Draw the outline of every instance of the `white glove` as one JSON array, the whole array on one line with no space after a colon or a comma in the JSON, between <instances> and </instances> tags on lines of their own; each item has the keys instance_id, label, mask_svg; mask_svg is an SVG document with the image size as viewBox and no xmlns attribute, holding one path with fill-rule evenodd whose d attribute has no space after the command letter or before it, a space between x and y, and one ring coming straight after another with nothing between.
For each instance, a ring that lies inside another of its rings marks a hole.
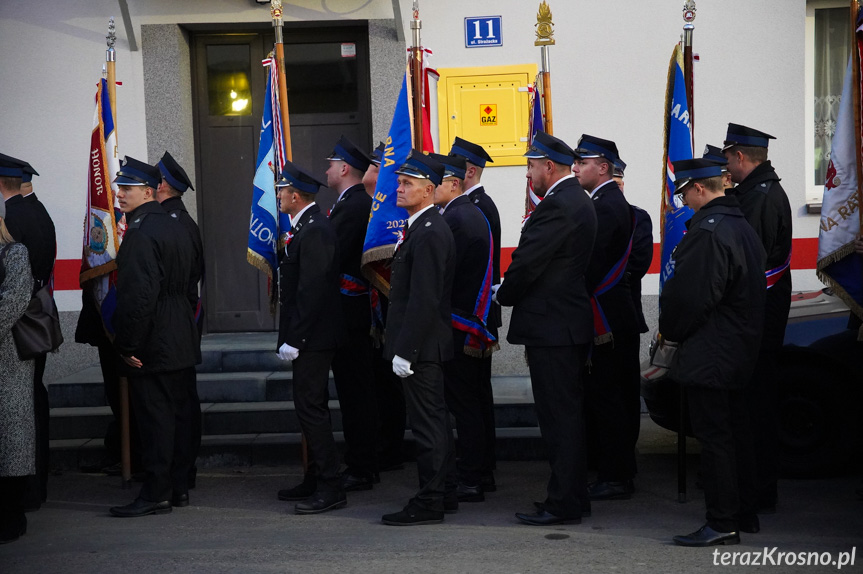
<instances>
[{"instance_id":1,"label":"white glove","mask_svg":"<svg viewBox=\"0 0 863 574\"><path fill-rule=\"evenodd\" d=\"M415 373L410 369L411 363L397 355L395 355L392 361L393 367L393 371L397 376L401 378L405 378Z\"/></svg>"},{"instance_id":2,"label":"white glove","mask_svg":"<svg viewBox=\"0 0 863 574\"><path fill-rule=\"evenodd\" d=\"M497 293L502 283L500 284L496 284L491 286L491 301L493 302L497 302Z\"/></svg>"},{"instance_id":3,"label":"white glove","mask_svg":"<svg viewBox=\"0 0 863 574\"><path fill-rule=\"evenodd\" d=\"M293 347L283 343L278 351L278 356L281 360L288 361L292 361L298 358L299 353L299 349Z\"/></svg>"}]
</instances>

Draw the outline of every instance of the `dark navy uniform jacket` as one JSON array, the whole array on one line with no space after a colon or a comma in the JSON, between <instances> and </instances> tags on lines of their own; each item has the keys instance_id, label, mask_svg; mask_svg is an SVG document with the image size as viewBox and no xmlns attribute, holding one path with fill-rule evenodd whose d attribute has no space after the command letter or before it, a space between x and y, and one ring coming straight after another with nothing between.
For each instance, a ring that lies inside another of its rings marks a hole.
<instances>
[{"instance_id":1,"label":"dark navy uniform jacket","mask_svg":"<svg viewBox=\"0 0 863 574\"><path fill-rule=\"evenodd\" d=\"M393 258L384 354L389 361L396 355L412 363L419 361L442 362L453 358L453 338L451 326L451 297L455 268L455 244L452 232L436 208L432 207L421 213L406 231L404 240L395 253Z\"/></svg>"},{"instance_id":2,"label":"dark navy uniform jacket","mask_svg":"<svg viewBox=\"0 0 863 574\"><path fill-rule=\"evenodd\" d=\"M633 232L631 208L617 184L613 180L598 189L592 198L597 220L597 232L590 264L586 273L587 287L593 292L610 270L621 258L625 252ZM625 276L611 289L597 298L607 319L612 333L639 333L640 327L629 284Z\"/></svg>"},{"instance_id":3,"label":"dark navy uniform jacket","mask_svg":"<svg viewBox=\"0 0 863 574\"><path fill-rule=\"evenodd\" d=\"M27 247L32 272L34 279L34 292L47 284L54 266L56 254L56 237L54 224L44 205L40 202L33 192L26 196L18 195L12 196L5 202L6 212L5 222L9 231L14 239Z\"/></svg>"},{"instance_id":4,"label":"dark navy uniform jacket","mask_svg":"<svg viewBox=\"0 0 863 574\"><path fill-rule=\"evenodd\" d=\"M635 214L636 222L632 250L626 267L627 279L636 312L640 333L647 333L649 329L646 323L641 300L642 288L641 281L648 271L652 262L654 246L652 232L652 222L649 215L645 210L633 205L632 208Z\"/></svg>"},{"instance_id":5,"label":"dark navy uniform jacket","mask_svg":"<svg viewBox=\"0 0 863 574\"><path fill-rule=\"evenodd\" d=\"M533 346L567 346L589 343L593 338L593 324L591 307L585 277L595 239L597 221L592 202L573 176L559 182L539 204L523 227L518 246L513 253L512 262L497 293L497 298L501 305L514 306L507 339L510 343Z\"/></svg>"},{"instance_id":6,"label":"dark navy uniform jacket","mask_svg":"<svg viewBox=\"0 0 863 574\"><path fill-rule=\"evenodd\" d=\"M500 266L501 240L501 228L499 212L493 200L485 191L483 186L479 186L468 194L470 201L477 206L486 218L491 228L492 237L494 242L493 271L492 284L499 284L501 275ZM501 310L500 305L496 302L492 302L490 307L487 327L496 337L498 328L502 325Z\"/></svg>"},{"instance_id":7,"label":"dark navy uniform jacket","mask_svg":"<svg viewBox=\"0 0 863 574\"><path fill-rule=\"evenodd\" d=\"M112 319L115 332L114 346L122 356L136 356L144 364L140 370L121 365L127 374L148 374L180 370L194 366L198 359L198 333L188 296L195 256L191 243L186 239L181 225L165 211L156 200L145 203L126 215L128 227L117 255L117 306Z\"/></svg>"},{"instance_id":8,"label":"dark navy uniform jacket","mask_svg":"<svg viewBox=\"0 0 863 574\"><path fill-rule=\"evenodd\" d=\"M770 161L758 165L740 184L726 193L737 198L744 216L760 238L767 255L765 271L784 265L791 250L792 242L792 221L789 200ZM766 347L778 348L782 346L790 305L792 284L790 268L779 281L767 293L764 342Z\"/></svg>"},{"instance_id":9,"label":"dark navy uniform jacket","mask_svg":"<svg viewBox=\"0 0 863 574\"><path fill-rule=\"evenodd\" d=\"M337 236L339 249L338 272L358 279L365 280L360 270L364 243L372 202L363 185L359 184L347 189L332 209L329 218ZM368 295L357 295L351 296L343 294L341 298L346 328L352 332L369 333L371 324L370 300Z\"/></svg>"},{"instance_id":10,"label":"dark navy uniform jacket","mask_svg":"<svg viewBox=\"0 0 863 574\"><path fill-rule=\"evenodd\" d=\"M282 247L279 269L280 279L280 317L277 349L284 343L301 350L329 350L338 348L343 341L343 321L338 283L338 268L339 254L336 234L329 220L314 203L302 215L291 230L295 234L286 249Z\"/></svg>"},{"instance_id":11,"label":"dark navy uniform jacket","mask_svg":"<svg viewBox=\"0 0 863 574\"><path fill-rule=\"evenodd\" d=\"M490 248L490 238L489 227L483 214L467 196L463 195L456 198L446 206L443 217L452 232L455 243L455 281L453 285L451 300L453 312L469 318L474 314L476 303L488 265ZM453 329L454 346L456 351L463 349L466 333Z\"/></svg>"},{"instance_id":12,"label":"dark navy uniform jacket","mask_svg":"<svg viewBox=\"0 0 863 574\"><path fill-rule=\"evenodd\" d=\"M664 285L660 298L659 330L664 337L680 344L671 369L671 377L682 384L719 389L739 389L747 384L756 363L763 329L766 281L763 273L765 254L758 237L744 218L736 198L723 196L713 200L699 210L687 224L689 230L674 250L675 273Z\"/></svg>"},{"instance_id":13,"label":"dark navy uniform jacket","mask_svg":"<svg viewBox=\"0 0 863 574\"><path fill-rule=\"evenodd\" d=\"M199 227L189 214L181 197L171 197L160 203L165 211L179 222L186 231L193 248L195 255L190 278L188 296L193 312L197 311L200 292L198 286L204 275L205 264L203 246ZM200 337L203 322L201 317L197 322Z\"/></svg>"}]
</instances>

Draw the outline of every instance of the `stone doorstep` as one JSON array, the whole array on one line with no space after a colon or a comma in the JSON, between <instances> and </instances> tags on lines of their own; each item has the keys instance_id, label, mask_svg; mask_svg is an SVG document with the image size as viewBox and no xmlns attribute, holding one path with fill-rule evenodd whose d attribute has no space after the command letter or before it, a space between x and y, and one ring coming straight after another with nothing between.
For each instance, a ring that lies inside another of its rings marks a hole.
<instances>
[{"instance_id":1,"label":"stone doorstep","mask_svg":"<svg viewBox=\"0 0 863 574\"><path fill-rule=\"evenodd\" d=\"M203 437L201 449L197 463L199 467L216 467L284 464L287 460L298 460L301 455L301 435L297 433L251 433L253 434L209 435ZM76 471L80 466L101 464L105 455L103 439L71 439L67 440L51 440L51 469ZM496 454L499 460L543 460L547 455L538 428L497 428ZM405 454L408 461L413 459L414 437L409 429L405 434ZM334 437L341 452L344 448L344 437L342 432L334 432Z\"/></svg>"}]
</instances>

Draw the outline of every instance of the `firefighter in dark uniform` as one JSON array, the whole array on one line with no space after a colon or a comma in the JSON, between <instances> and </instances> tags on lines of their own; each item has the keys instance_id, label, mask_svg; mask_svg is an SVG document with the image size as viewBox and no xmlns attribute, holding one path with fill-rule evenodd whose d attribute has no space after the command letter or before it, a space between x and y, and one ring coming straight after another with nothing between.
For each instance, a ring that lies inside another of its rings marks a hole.
<instances>
[{"instance_id":1,"label":"firefighter in dark uniform","mask_svg":"<svg viewBox=\"0 0 863 574\"><path fill-rule=\"evenodd\" d=\"M279 266L280 314L278 341L278 355L284 361L292 360L294 404L303 434L307 440L310 458L308 471L303 483L291 489L280 491L278 497L282 500L299 500L295 506L296 514L315 514L346 506L346 498L338 472L339 462L328 406L328 375L336 350L344 340L344 330L339 292L339 251L337 235L329 220L314 201L322 183L290 162L286 162L281 180L277 184L280 211L290 215L292 226L284 245ZM315 489L311 494L306 490L311 482Z\"/></svg>"},{"instance_id":2,"label":"firefighter in dark uniform","mask_svg":"<svg viewBox=\"0 0 863 574\"><path fill-rule=\"evenodd\" d=\"M165 210L182 225L187 232L187 238L193 246L195 258L190 279L189 301L193 311L198 329L197 364L201 362L200 342L203 326L203 307L201 303L199 283L203 280L205 269L203 248L200 231L196 222L189 214L183 202L182 196L189 189L195 190L188 175L170 154L166 151L157 166L161 174L161 180L156 193L157 199ZM188 415L191 422L191 463L188 486L191 490L196 484L197 467L195 463L200 449L202 430L202 419L195 369L189 369L187 385L190 398L190 411Z\"/></svg>"},{"instance_id":3,"label":"firefighter in dark uniform","mask_svg":"<svg viewBox=\"0 0 863 574\"><path fill-rule=\"evenodd\" d=\"M31 190L26 196L21 188L12 189L13 181L20 185L32 181L32 177L38 174L28 162L0 154L2 159L19 165L23 173L21 178L7 178L9 185L3 186L3 196L7 213L5 220L8 229L14 239L27 247L34 284L34 293L51 282L56 254L56 237L54 224L45 207ZM47 358L44 354L35 358L34 389L34 403L36 422L36 475L28 479L27 491L25 504L28 509L37 509L47 498L47 484L49 469L49 414L48 393L43 381Z\"/></svg>"},{"instance_id":4,"label":"firefighter in dark uniform","mask_svg":"<svg viewBox=\"0 0 863 574\"><path fill-rule=\"evenodd\" d=\"M720 165L705 159L673 161L676 195L696 212L687 225L688 231L674 251L674 275L666 281L660 299L659 331L662 337L680 344L669 375L686 388L692 429L701 446L701 477L707 510L705 526L690 534L674 537L675 543L686 546L703 546L740 543L739 532L759 532L754 487L754 456L745 389L756 363L763 326L765 296L764 251L757 236L745 219L736 198L724 194Z\"/></svg>"},{"instance_id":5,"label":"firefighter in dark uniform","mask_svg":"<svg viewBox=\"0 0 863 574\"><path fill-rule=\"evenodd\" d=\"M378 471L377 460L377 442L378 422L373 361L374 352L371 334L371 311L369 285L360 270L364 243L372 202L362 183L362 179L370 164L370 159L347 138L342 135L328 158L329 164L326 174L328 187L340 194L329 215L330 221L338 239L339 255L338 262L341 306L344 316L345 344L337 350L331 366L340 404L346 449L344 458L346 467L341 476L344 491L371 490Z\"/></svg>"},{"instance_id":6,"label":"firefighter in dark uniform","mask_svg":"<svg viewBox=\"0 0 863 574\"><path fill-rule=\"evenodd\" d=\"M640 347L640 327L629 283L625 271L633 241L633 211L613 178L614 162L620 160L615 142L584 134L579 141L573 171L579 182L592 199L597 219L597 236L586 277L586 283L596 302L594 309L594 343L589 363L585 368L585 390L588 432L598 446L597 481L590 486L591 500L627 499L631 497L636 470L635 449L640 423L639 357Z\"/></svg>"},{"instance_id":7,"label":"firefighter in dark uniform","mask_svg":"<svg viewBox=\"0 0 863 574\"><path fill-rule=\"evenodd\" d=\"M532 146L525 155L528 159L527 177L532 183L534 191L542 200L524 224L519 242L496 296L501 305L514 307L507 339L512 344L525 345L540 431L549 451L551 474L547 487L547 497L532 514L517 513L516 517L526 524L544 526L580 521L583 516L589 516L591 507L587 491L587 479L582 371L592 337L591 299L584 281L596 233L596 217L592 203L570 171L575 153L566 143L539 131Z\"/></svg>"},{"instance_id":8,"label":"firefighter in dark uniform","mask_svg":"<svg viewBox=\"0 0 863 574\"><path fill-rule=\"evenodd\" d=\"M171 512L173 506L187 506L189 502L187 481L191 460L191 429L188 412L191 399L188 386L189 374L197 361L198 333L188 296L195 258L194 250L180 224L165 211L155 198L160 176L159 169L127 156L116 178L120 208L126 214L128 227L117 256L117 305L112 320L115 333L114 346L124 362L122 374L128 377L131 403L135 409L142 450L142 463L146 476L138 498L129 505L110 508L111 514L120 517L134 517Z\"/></svg>"},{"instance_id":9,"label":"firefighter in dark uniform","mask_svg":"<svg viewBox=\"0 0 863 574\"><path fill-rule=\"evenodd\" d=\"M491 304L491 287L493 283L493 251L490 225L479 208L463 192L466 163L462 156L429 154L445 167L444 179L434 192L434 203L440 210L454 237L456 254L455 275L451 298L453 318L452 329L454 357L443 364L447 407L455 417L459 440L457 462L458 479L457 496L459 502L480 502L485 499L481 481L486 462L485 397L485 358L497 342L486 326Z\"/></svg>"},{"instance_id":10,"label":"firefighter in dark uniform","mask_svg":"<svg viewBox=\"0 0 863 574\"><path fill-rule=\"evenodd\" d=\"M453 357L450 302L455 270L455 247L452 232L432 203L434 190L443 180L444 165L416 150L412 150L406 161L396 172L399 176L396 204L405 209L409 217L395 251L392 265L390 301L386 327L385 355L392 360L393 372L403 380L408 413L416 443L419 490L402 511L382 516L383 524L403 526L439 523L444 520L446 479L453 471L452 434L445 402L444 379L441 364ZM457 503L447 510L457 510Z\"/></svg>"},{"instance_id":11,"label":"firefighter in dark uniform","mask_svg":"<svg viewBox=\"0 0 863 574\"><path fill-rule=\"evenodd\" d=\"M769 139L776 139L765 133L730 122L723 150L731 180L738 185L728 193L738 199L742 212L759 237L767 255L764 271L768 274L764 332L758 362L749 388L751 413L756 438L758 506L762 513L775 512L778 495L777 490L779 437L777 361L783 342L790 306L792 283L790 269L792 241L792 221L790 204L779 178L767 157Z\"/></svg>"},{"instance_id":12,"label":"firefighter in dark uniform","mask_svg":"<svg viewBox=\"0 0 863 574\"><path fill-rule=\"evenodd\" d=\"M462 157L467 161L464 182L464 193L482 212L490 226L493 242L493 284L499 284L501 275L500 268L501 228L499 212L494 202L481 183L482 173L488 163L493 163L492 158L483 147L456 136L449 154ZM496 440L493 393L491 384L492 364L492 353L500 347L496 343L481 360L483 367L483 424L485 431L485 452L486 459L483 465L481 483L484 492L496 492L496 484L493 473L496 467ZM500 305L494 300L490 306L487 324L488 331L496 338L502 322Z\"/></svg>"}]
</instances>

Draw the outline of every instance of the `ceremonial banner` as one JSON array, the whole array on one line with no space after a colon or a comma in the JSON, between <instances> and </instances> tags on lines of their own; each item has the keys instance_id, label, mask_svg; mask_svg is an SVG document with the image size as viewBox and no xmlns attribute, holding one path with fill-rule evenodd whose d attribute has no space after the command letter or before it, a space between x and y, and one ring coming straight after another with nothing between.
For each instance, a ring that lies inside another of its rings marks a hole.
<instances>
[{"instance_id":1,"label":"ceremonial banner","mask_svg":"<svg viewBox=\"0 0 863 574\"><path fill-rule=\"evenodd\" d=\"M116 186L111 182L120 168L116 145L116 138L107 81L101 78L95 98L95 108L89 155L88 177L87 208L84 225L83 246L79 283L83 289L91 289L96 303L102 311L103 322L111 333L110 315L114 306L114 285L116 278L116 257L125 227L125 221L115 197Z\"/></svg>"},{"instance_id":2,"label":"ceremonial banner","mask_svg":"<svg viewBox=\"0 0 863 574\"><path fill-rule=\"evenodd\" d=\"M692 217L693 212L689 207L683 206L675 196L673 162L693 158L691 125L683 69L683 54L679 45L675 45L670 62L667 81L664 128L663 178L660 219L661 247L660 293L664 284L674 273L673 251L686 232L685 223Z\"/></svg>"},{"instance_id":3,"label":"ceremonial banner","mask_svg":"<svg viewBox=\"0 0 863 574\"><path fill-rule=\"evenodd\" d=\"M832 141L831 158L827 173L822 204L819 238L819 250L816 271L820 280L831 288L851 309L857 316L863 318L863 268L861 255L855 253L854 241L861 231L860 220L858 157L859 150L856 143L860 127L855 120L855 91L860 92L859 74L854 73L855 59L851 53L846 70L836 128ZM862 31L857 27L858 43Z\"/></svg>"},{"instance_id":4,"label":"ceremonial banner","mask_svg":"<svg viewBox=\"0 0 863 574\"><path fill-rule=\"evenodd\" d=\"M408 213L396 204L396 192L398 187L396 170L403 164L412 148L412 124L410 83L406 72L400 91L392 121L385 144L385 149L377 180L363 251L362 270L373 286L388 294L390 273L388 262L392 257L402 229L407 223Z\"/></svg>"},{"instance_id":5,"label":"ceremonial banner","mask_svg":"<svg viewBox=\"0 0 863 574\"><path fill-rule=\"evenodd\" d=\"M544 125L542 107L541 78L537 75L532 89L530 89L529 119L528 148L532 145L537 132L544 131ZM541 200L533 191L532 183L529 179L527 183L525 210L524 220L528 219L533 211Z\"/></svg>"},{"instance_id":6,"label":"ceremonial banner","mask_svg":"<svg viewBox=\"0 0 863 574\"><path fill-rule=\"evenodd\" d=\"M284 242L290 227L290 220L287 214L280 213L275 190L275 182L285 164L285 153L278 96L273 87L278 86L277 67L273 58L269 58L263 61L263 65L269 68L261 127L260 142L253 185L253 196L248 240L247 261L265 273L270 280L270 295L274 295L273 282L278 266L278 249Z\"/></svg>"}]
</instances>

